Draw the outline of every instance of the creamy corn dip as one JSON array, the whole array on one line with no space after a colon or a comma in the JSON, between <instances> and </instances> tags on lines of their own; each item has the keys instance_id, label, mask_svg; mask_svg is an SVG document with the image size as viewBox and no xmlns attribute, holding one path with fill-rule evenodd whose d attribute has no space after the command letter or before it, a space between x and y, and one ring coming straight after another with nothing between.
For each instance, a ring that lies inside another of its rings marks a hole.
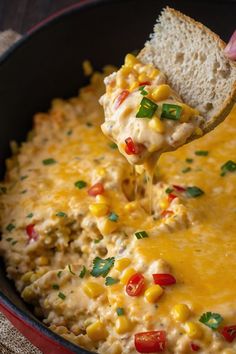
<instances>
[{"instance_id":1,"label":"creamy corn dip","mask_svg":"<svg viewBox=\"0 0 236 354\"><path fill-rule=\"evenodd\" d=\"M34 118L34 129L29 135L28 140L19 147L13 144L14 155L6 161L7 169L5 179L0 185L0 219L2 238L0 245L1 253L5 260L7 274L14 282L23 299L33 305L35 313L49 328L75 344L102 354L126 354L160 352L181 354L194 352L214 354L225 354L236 353L236 304L235 300L236 288L236 237L236 167L235 160L236 112L235 108L223 124L206 136L173 152L163 154L154 175L152 212L148 213L147 182L146 176L139 176L139 182L135 180L133 168L119 152L116 144L110 142L101 131L100 126L104 120L102 109L98 102L99 97L106 91L102 80L112 71L106 67L104 75L97 73L93 75L90 85L80 90L79 96L68 100L54 99L49 113L37 113Z\"/></svg>"}]
</instances>

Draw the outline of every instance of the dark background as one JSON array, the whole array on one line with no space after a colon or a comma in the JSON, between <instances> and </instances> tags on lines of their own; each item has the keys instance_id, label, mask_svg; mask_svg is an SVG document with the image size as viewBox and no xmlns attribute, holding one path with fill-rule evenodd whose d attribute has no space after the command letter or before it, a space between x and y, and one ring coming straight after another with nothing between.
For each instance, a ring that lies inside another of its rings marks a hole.
<instances>
[{"instance_id":1,"label":"dark background","mask_svg":"<svg viewBox=\"0 0 236 354\"><path fill-rule=\"evenodd\" d=\"M79 2L79 0L0 0L0 31L11 28L20 33L24 33L28 30L34 25L51 14L63 8Z\"/></svg>"}]
</instances>

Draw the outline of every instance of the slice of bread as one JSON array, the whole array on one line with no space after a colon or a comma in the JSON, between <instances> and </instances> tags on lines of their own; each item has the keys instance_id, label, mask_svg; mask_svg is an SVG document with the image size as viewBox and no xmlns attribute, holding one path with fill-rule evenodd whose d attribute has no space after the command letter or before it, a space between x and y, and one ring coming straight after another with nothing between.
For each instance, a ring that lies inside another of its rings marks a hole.
<instances>
[{"instance_id":1,"label":"slice of bread","mask_svg":"<svg viewBox=\"0 0 236 354\"><path fill-rule=\"evenodd\" d=\"M170 84L180 95L184 102L197 109L204 118L203 129L204 133L208 132L225 119L236 101L236 63L226 58L224 54L225 43L214 33L202 24L179 12L171 8L167 7L162 12L154 28L154 32L146 43L144 49L139 53L138 58L145 63L151 63L165 73Z\"/></svg>"}]
</instances>

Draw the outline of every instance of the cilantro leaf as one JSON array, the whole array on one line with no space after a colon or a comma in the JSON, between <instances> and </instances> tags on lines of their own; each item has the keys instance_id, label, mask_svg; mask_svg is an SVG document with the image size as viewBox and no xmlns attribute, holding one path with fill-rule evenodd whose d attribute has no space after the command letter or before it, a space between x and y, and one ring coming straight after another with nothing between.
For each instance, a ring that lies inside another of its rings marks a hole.
<instances>
[{"instance_id":1,"label":"cilantro leaf","mask_svg":"<svg viewBox=\"0 0 236 354\"><path fill-rule=\"evenodd\" d=\"M52 158L47 158L49 159L45 159L41 162L45 165L51 165L56 163L56 160Z\"/></svg>"},{"instance_id":2,"label":"cilantro leaf","mask_svg":"<svg viewBox=\"0 0 236 354\"><path fill-rule=\"evenodd\" d=\"M105 278L108 274L112 267L114 266L115 258L113 257L105 259L99 258L101 257L96 257L93 261L93 268L91 272L91 275L95 277L97 277L101 276Z\"/></svg>"},{"instance_id":3,"label":"cilantro leaf","mask_svg":"<svg viewBox=\"0 0 236 354\"><path fill-rule=\"evenodd\" d=\"M84 265L79 275L80 278L84 278L86 274L87 270L85 266Z\"/></svg>"},{"instance_id":4,"label":"cilantro leaf","mask_svg":"<svg viewBox=\"0 0 236 354\"><path fill-rule=\"evenodd\" d=\"M218 313L206 312L207 313L202 313L204 314L200 317L199 321L207 326L212 329L215 330L219 327L223 320L223 317L219 314Z\"/></svg>"},{"instance_id":5,"label":"cilantro leaf","mask_svg":"<svg viewBox=\"0 0 236 354\"><path fill-rule=\"evenodd\" d=\"M229 159L226 163L221 166L221 176L225 176L227 172L235 172L236 170L236 163L234 161L230 160Z\"/></svg>"},{"instance_id":6,"label":"cilantro leaf","mask_svg":"<svg viewBox=\"0 0 236 354\"><path fill-rule=\"evenodd\" d=\"M198 197L204 194L204 191L200 189L201 188L194 186L190 186L192 187L187 187L186 190L187 196L193 198L194 198Z\"/></svg>"},{"instance_id":7,"label":"cilantro leaf","mask_svg":"<svg viewBox=\"0 0 236 354\"><path fill-rule=\"evenodd\" d=\"M116 310L118 316L120 316L124 315L124 308L118 307Z\"/></svg>"},{"instance_id":8,"label":"cilantro leaf","mask_svg":"<svg viewBox=\"0 0 236 354\"><path fill-rule=\"evenodd\" d=\"M118 283L119 281L119 280L112 277L108 277L110 276L106 277L105 281L105 285L108 286L110 286Z\"/></svg>"}]
</instances>

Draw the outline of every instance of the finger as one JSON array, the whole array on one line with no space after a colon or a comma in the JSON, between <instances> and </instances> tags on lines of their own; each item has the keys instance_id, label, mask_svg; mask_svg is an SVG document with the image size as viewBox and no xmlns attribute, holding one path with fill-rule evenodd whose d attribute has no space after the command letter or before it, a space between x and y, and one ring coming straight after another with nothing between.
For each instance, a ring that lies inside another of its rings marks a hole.
<instances>
[{"instance_id":1,"label":"finger","mask_svg":"<svg viewBox=\"0 0 236 354\"><path fill-rule=\"evenodd\" d=\"M227 57L233 60L236 60L236 30L235 30L229 42L225 48L225 50L224 51Z\"/></svg>"}]
</instances>

